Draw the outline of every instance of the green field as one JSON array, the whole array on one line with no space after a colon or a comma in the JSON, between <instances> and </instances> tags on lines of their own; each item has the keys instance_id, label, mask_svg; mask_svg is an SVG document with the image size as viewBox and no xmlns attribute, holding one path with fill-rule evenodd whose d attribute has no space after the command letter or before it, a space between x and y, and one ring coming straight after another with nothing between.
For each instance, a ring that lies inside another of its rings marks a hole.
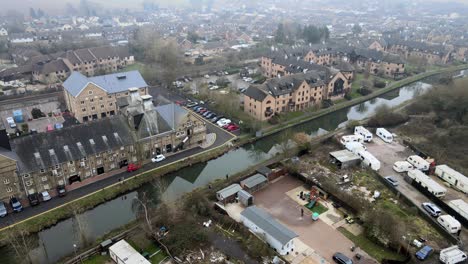
<instances>
[{"instance_id":1,"label":"green field","mask_svg":"<svg viewBox=\"0 0 468 264\"><path fill-rule=\"evenodd\" d=\"M314 213L318 213L319 215L329 210L328 209L328 208L323 205L319 202L317 202L314 207L310 209L306 207L306 208Z\"/></svg>"}]
</instances>

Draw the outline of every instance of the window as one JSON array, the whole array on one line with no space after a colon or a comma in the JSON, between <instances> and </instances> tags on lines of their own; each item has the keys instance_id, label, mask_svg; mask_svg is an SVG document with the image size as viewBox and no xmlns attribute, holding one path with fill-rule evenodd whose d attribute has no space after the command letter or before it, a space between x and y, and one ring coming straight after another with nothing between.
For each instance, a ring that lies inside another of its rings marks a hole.
<instances>
[{"instance_id":1,"label":"window","mask_svg":"<svg viewBox=\"0 0 468 264\"><path fill-rule=\"evenodd\" d=\"M30 174L24 174L23 177L25 178L29 178L30 176Z\"/></svg>"},{"instance_id":2,"label":"window","mask_svg":"<svg viewBox=\"0 0 468 264\"><path fill-rule=\"evenodd\" d=\"M90 109L95 110L95 107L94 106Z\"/></svg>"},{"instance_id":3,"label":"window","mask_svg":"<svg viewBox=\"0 0 468 264\"><path fill-rule=\"evenodd\" d=\"M93 93L93 91L91 90L87 92L89 93L87 94L92 95Z\"/></svg>"},{"instance_id":4,"label":"window","mask_svg":"<svg viewBox=\"0 0 468 264\"><path fill-rule=\"evenodd\" d=\"M74 161L69 161L69 164L72 165L74 164Z\"/></svg>"},{"instance_id":5,"label":"window","mask_svg":"<svg viewBox=\"0 0 468 264\"><path fill-rule=\"evenodd\" d=\"M104 105L101 105L101 108L104 108Z\"/></svg>"},{"instance_id":6,"label":"window","mask_svg":"<svg viewBox=\"0 0 468 264\"><path fill-rule=\"evenodd\" d=\"M10 182L11 181L7 178L6 178L3 180L4 184L9 184Z\"/></svg>"},{"instance_id":7,"label":"window","mask_svg":"<svg viewBox=\"0 0 468 264\"><path fill-rule=\"evenodd\" d=\"M11 192L14 190L10 187L7 187L6 190L9 194Z\"/></svg>"},{"instance_id":8,"label":"window","mask_svg":"<svg viewBox=\"0 0 468 264\"><path fill-rule=\"evenodd\" d=\"M109 106L112 106L113 105L112 101L110 104L109 102Z\"/></svg>"},{"instance_id":9,"label":"window","mask_svg":"<svg viewBox=\"0 0 468 264\"><path fill-rule=\"evenodd\" d=\"M59 169L61 167L58 165L59 164L55 165L55 169Z\"/></svg>"},{"instance_id":10,"label":"window","mask_svg":"<svg viewBox=\"0 0 468 264\"><path fill-rule=\"evenodd\" d=\"M86 112L86 108L84 108L83 107L82 112Z\"/></svg>"},{"instance_id":11,"label":"window","mask_svg":"<svg viewBox=\"0 0 468 264\"><path fill-rule=\"evenodd\" d=\"M84 104L85 102L86 101L81 101L81 104Z\"/></svg>"},{"instance_id":12,"label":"window","mask_svg":"<svg viewBox=\"0 0 468 264\"><path fill-rule=\"evenodd\" d=\"M90 99L90 102L94 102L94 99Z\"/></svg>"},{"instance_id":13,"label":"window","mask_svg":"<svg viewBox=\"0 0 468 264\"><path fill-rule=\"evenodd\" d=\"M26 180L25 185L29 187L30 186L32 185L32 181L30 180L28 181L27 182Z\"/></svg>"},{"instance_id":14,"label":"window","mask_svg":"<svg viewBox=\"0 0 468 264\"><path fill-rule=\"evenodd\" d=\"M101 96L99 100L103 100L103 96L102 98Z\"/></svg>"},{"instance_id":15,"label":"window","mask_svg":"<svg viewBox=\"0 0 468 264\"><path fill-rule=\"evenodd\" d=\"M40 173L44 173L46 171L44 169L40 169Z\"/></svg>"},{"instance_id":16,"label":"window","mask_svg":"<svg viewBox=\"0 0 468 264\"><path fill-rule=\"evenodd\" d=\"M47 177L48 176L44 176L41 178L42 182L46 182L48 180Z\"/></svg>"}]
</instances>

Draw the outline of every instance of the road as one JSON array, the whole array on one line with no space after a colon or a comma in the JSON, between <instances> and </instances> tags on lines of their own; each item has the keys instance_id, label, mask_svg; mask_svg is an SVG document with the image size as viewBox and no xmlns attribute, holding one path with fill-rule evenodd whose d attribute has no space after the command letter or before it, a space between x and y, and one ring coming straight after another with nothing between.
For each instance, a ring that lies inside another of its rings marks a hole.
<instances>
[{"instance_id":1,"label":"road","mask_svg":"<svg viewBox=\"0 0 468 264\"><path fill-rule=\"evenodd\" d=\"M234 136L213 124L207 122L207 133L216 133L216 139L213 145L206 149L203 149L199 147L183 151L167 157L166 159L158 163L150 163L142 166L140 170L133 172L126 172L120 173L71 191L69 191L65 197L56 197L47 202L44 202L34 207L26 207L21 213L10 213L5 217L0 219L0 229L17 222L24 220L43 213L62 205L72 201L116 183L121 178L128 178L148 170L163 166L205 151L218 147L234 137Z\"/></svg>"}]
</instances>

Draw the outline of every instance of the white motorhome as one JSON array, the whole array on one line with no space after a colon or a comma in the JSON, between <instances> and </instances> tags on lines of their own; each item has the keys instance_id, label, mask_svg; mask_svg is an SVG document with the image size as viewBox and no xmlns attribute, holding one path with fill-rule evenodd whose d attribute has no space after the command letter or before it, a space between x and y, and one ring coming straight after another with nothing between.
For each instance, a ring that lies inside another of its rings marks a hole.
<instances>
[{"instance_id":1,"label":"white motorhome","mask_svg":"<svg viewBox=\"0 0 468 264\"><path fill-rule=\"evenodd\" d=\"M453 264L462 262L466 260L467 258L467 253L461 250L457 247L459 246L455 245L441 250L439 258L442 263L447 264Z\"/></svg>"},{"instance_id":2,"label":"white motorhome","mask_svg":"<svg viewBox=\"0 0 468 264\"><path fill-rule=\"evenodd\" d=\"M371 142L373 138L373 136L371 132L362 126L356 126L354 130L354 134L363 136L365 142Z\"/></svg>"},{"instance_id":3,"label":"white motorhome","mask_svg":"<svg viewBox=\"0 0 468 264\"><path fill-rule=\"evenodd\" d=\"M408 171L408 176L416 182L420 184L423 188L425 188L436 197L442 197L446 195L447 190L428 176L419 170L415 169L416 170L412 170Z\"/></svg>"},{"instance_id":4,"label":"white motorhome","mask_svg":"<svg viewBox=\"0 0 468 264\"><path fill-rule=\"evenodd\" d=\"M408 162L406 161L396 161L393 166L393 170L400 173L402 172L406 172L414 169L414 166Z\"/></svg>"},{"instance_id":5,"label":"white motorhome","mask_svg":"<svg viewBox=\"0 0 468 264\"><path fill-rule=\"evenodd\" d=\"M345 144L345 148L355 154L362 150L366 151L367 149L362 143L356 142L350 142Z\"/></svg>"},{"instance_id":6,"label":"white motorhome","mask_svg":"<svg viewBox=\"0 0 468 264\"><path fill-rule=\"evenodd\" d=\"M452 200L448 202L448 205L463 217L467 220L468 220L468 205L464 200L460 199L455 199L457 200Z\"/></svg>"},{"instance_id":7,"label":"white motorhome","mask_svg":"<svg viewBox=\"0 0 468 264\"><path fill-rule=\"evenodd\" d=\"M342 145L345 145L346 143L355 142L363 143L364 141L364 137L360 135L344 135L346 136L342 136L340 141Z\"/></svg>"},{"instance_id":8,"label":"white motorhome","mask_svg":"<svg viewBox=\"0 0 468 264\"><path fill-rule=\"evenodd\" d=\"M429 162L425 160L421 157L417 155L412 155L407 158L407 161L411 164L417 169L424 171L425 171L429 170L430 164Z\"/></svg>"},{"instance_id":9,"label":"white motorhome","mask_svg":"<svg viewBox=\"0 0 468 264\"><path fill-rule=\"evenodd\" d=\"M435 171L435 175L436 175L447 182L452 186L465 193L468 193L468 179L466 176L455 170L446 165L437 165Z\"/></svg>"},{"instance_id":10,"label":"white motorhome","mask_svg":"<svg viewBox=\"0 0 468 264\"><path fill-rule=\"evenodd\" d=\"M449 215L442 215L437 218L437 222L443 227L450 233L457 233L460 229L461 231L461 226L460 222L453 217Z\"/></svg>"},{"instance_id":11,"label":"white motorhome","mask_svg":"<svg viewBox=\"0 0 468 264\"><path fill-rule=\"evenodd\" d=\"M383 128L377 128L376 133L377 136L381 138L384 142L389 143L391 143L393 140L393 136L390 132Z\"/></svg>"},{"instance_id":12,"label":"white motorhome","mask_svg":"<svg viewBox=\"0 0 468 264\"><path fill-rule=\"evenodd\" d=\"M357 154L361 159L363 164L371 168L372 170L377 171L380 169L381 165L380 161L367 151L363 150L362 150L357 153Z\"/></svg>"}]
</instances>

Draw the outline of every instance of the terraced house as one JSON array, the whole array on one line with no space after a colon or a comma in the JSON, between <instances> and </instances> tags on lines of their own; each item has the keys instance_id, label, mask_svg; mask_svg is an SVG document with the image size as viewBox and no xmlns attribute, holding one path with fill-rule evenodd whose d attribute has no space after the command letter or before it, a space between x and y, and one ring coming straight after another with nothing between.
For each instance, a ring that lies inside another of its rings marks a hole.
<instances>
[{"instance_id":1,"label":"terraced house","mask_svg":"<svg viewBox=\"0 0 468 264\"><path fill-rule=\"evenodd\" d=\"M183 149L194 148L205 142L206 132L206 124L190 112L174 104L163 105L154 107L151 96L145 95L141 96L138 89L134 88L129 90L128 96L119 98L118 114L114 116L103 118L45 133L33 134L10 139L0 136L0 164L4 164L0 173L4 182L0 184L0 199L6 202L12 195L24 199L28 195L46 190L54 194L57 187L61 185L67 186L77 182L82 182L97 176L123 168L130 163L144 164L150 162L151 158L158 154L170 155Z\"/></svg>"},{"instance_id":2,"label":"terraced house","mask_svg":"<svg viewBox=\"0 0 468 264\"><path fill-rule=\"evenodd\" d=\"M293 74L277 78L273 78L261 85L253 85L248 88L244 94L244 111L255 118L262 121L267 120L277 114L284 112L299 111L321 103L324 99L334 100L339 98L343 98L346 93L350 91L351 87L351 81L353 76L335 69L331 69L321 66L316 66L314 70L309 70L304 73Z\"/></svg>"},{"instance_id":3,"label":"terraced house","mask_svg":"<svg viewBox=\"0 0 468 264\"><path fill-rule=\"evenodd\" d=\"M125 72L91 77L87 77L78 72L73 72L69 78L63 83L64 91L64 96L68 110L74 113L76 119L81 122L85 122L115 115L118 111L117 104L118 99L129 95L129 88L135 88L139 91L140 95L148 95L148 86L142 76L138 71Z\"/></svg>"}]
</instances>

